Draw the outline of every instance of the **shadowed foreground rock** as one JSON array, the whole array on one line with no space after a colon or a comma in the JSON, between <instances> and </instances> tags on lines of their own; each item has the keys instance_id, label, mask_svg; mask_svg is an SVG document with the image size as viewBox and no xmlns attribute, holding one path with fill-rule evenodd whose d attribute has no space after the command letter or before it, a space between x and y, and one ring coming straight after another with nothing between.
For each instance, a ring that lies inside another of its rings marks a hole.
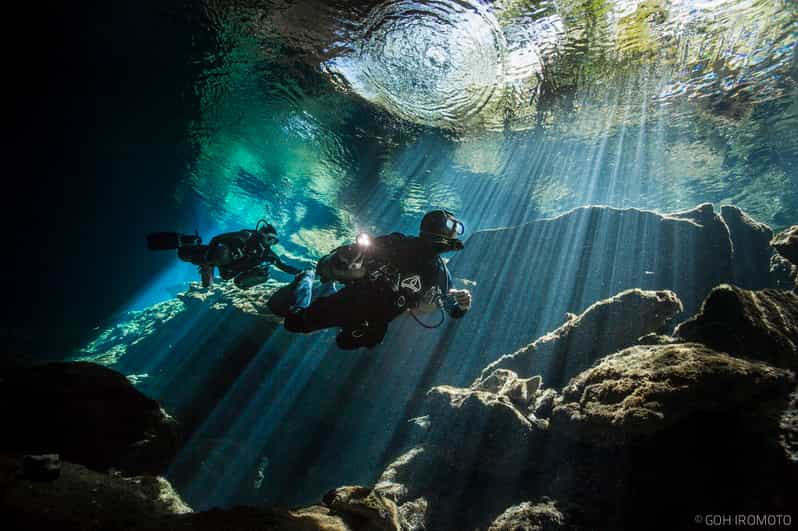
<instances>
[{"instance_id":1,"label":"shadowed foreground rock","mask_svg":"<svg viewBox=\"0 0 798 531\"><path fill-rule=\"evenodd\" d=\"M145 476L128 478L117 475L97 472L69 462L61 462L61 472L58 478L49 482L33 482L18 477L19 458L3 453L0 457L0 511L5 529L50 529L63 531L126 530L143 529L165 516L185 513L191 510L172 489L168 482L162 478Z\"/></svg>"},{"instance_id":2,"label":"shadowed foreground rock","mask_svg":"<svg viewBox=\"0 0 798 531\"><path fill-rule=\"evenodd\" d=\"M794 225L789 228L779 233L771 240L770 244L785 258L795 265L798 265L798 225Z\"/></svg>"},{"instance_id":3,"label":"shadowed foreground rock","mask_svg":"<svg viewBox=\"0 0 798 531\"><path fill-rule=\"evenodd\" d=\"M767 225L757 222L736 206L730 205L724 205L721 209L721 216L728 227L732 244L732 277L728 282L750 289L759 289L772 287L787 288L791 285L787 271L783 271L777 267L772 266L779 261L774 261L775 252L770 243L774 233Z\"/></svg>"},{"instance_id":4,"label":"shadowed foreground rock","mask_svg":"<svg viewBox=\"0 0 798 531\"><path fill-rule=\"evenodd\" d=\"M0 413L6 426L0 447L7 451L35 454L57 453L65 460L80 463L90 468L101 471L113 468L129 474L157 474L163 472L177 451L178 442L176 423L157 403L136 390L124 376L107 368L90 363L54 363L4 372L0 385Z\"/></svg>"},{"instance_id":5,"label":"shadowed foreground rock","mask_svg":"<svg viewBox=\"0 0 798 531\"><path fill-rule=\"evenodd\" d=\"M292 509L241 507L193 513L165 478L148 476L126 477L116 474L100 473L69 462L63 462L60 477L47 482L30 481L18 476L20 458L9 454L0 454L0 514L5 529L56 529L60 531L165 531L169 530L286 531L400 531L401 526L396 506L390 501L362 487L343 487L329 493L323 505Z\"/></svg>"},{"instance_id":6,"label":"shadowed foreground rock","mask_svg":"<svg viewBox=\"0 0 798 531\"><path fill-rule=\"evenodd\" d=\"M761 360L776 366L794 370L798 369L798 295L784 290L747 291L730 285L721 285L713 290L703 304L699 313L676 327L674 335L682 340L702 343L718 351L727 352L735 356Z\"/></svg>"},{"instance_id":7,"label":"shadowed foreground rock","mask_svg":"<svg viewBox=\"0 0 798 531\"><path fill-rule=\"evenodd\" d=\"M509 508L490 524L488 531L552 531L562 529L574 529L566 524L566 519L553 500L545 500L537 503L525 502Z\"/></svg>"},{"instance_id":8,"label":"shadowed foreground rock","mask_svg":"<svg viewBox=\"0 0 798 531\"><path fill-rule=\"evenodd\" d=\"M541 375L548 386L556 388L561 387L582 370L586 369L597 359L634 344L638 338L648 333L657 331L682 310L682 305L675 293L668 291L645 291L634 289L625 291L605 300L595 303L578 316L573 316L563 325L516 352L503 356L486 367L476 385L489 377L497 369L508 369L522 376Z\"/></svg>"}]
</instances>

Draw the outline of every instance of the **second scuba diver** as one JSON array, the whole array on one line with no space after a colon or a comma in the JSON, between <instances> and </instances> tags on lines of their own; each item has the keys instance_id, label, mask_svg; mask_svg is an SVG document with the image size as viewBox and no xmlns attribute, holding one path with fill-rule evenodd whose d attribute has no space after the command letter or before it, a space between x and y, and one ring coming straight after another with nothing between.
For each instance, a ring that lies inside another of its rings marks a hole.
<instances>
[{"instance_id":1,"label":"second scuba diver","mask_svg":"<svg viewBox=\"0 0 798 531\"><path fill-rule=\"evenodd\" d=\"M237 287L244 289L266 282L269 277L269 265L273 265L282 271L294 275L300 274L301 270L284 263L270 247L277 243L276 229L264 220L259 220L254 230L244 229L239 231L220 234L211 239L208 245L203 245L199 235L187 235L171 232L152 233L147 236L148 247L153 250L169 250L176 249L180 259L198 266L203 286L207 287L211 285L215 268L218 268L220 277L224 280L232 279Z\"/></svg>"},{"instance_id":2,"label":"second scuba diver","mask_svg":"<svg viewBox=\"0 0 798 531\"><path fill-rule=\"evenodd\" d=\"M312 300L313 271L309 270L298 276L292 284L278 291L269 303L273 311L285 318L284 325L289 331L307 333L326 328L336 327L341 329L335 340L341 349L371 348L380 343L385 335L389 322L405 311L424 312L438 308L447 312L453 318L461 318L471 306L470 291L452 289L452 277L440 255L447 252L463 250L464 244L457 238L464 233L464 225L449 211L437 210L427 213L422 219L419 237L395 233L374 238L362 234L356 243L338 248L320 260L315 271L323 283L341 282L345 285L341 290Z\"/></svg>"}]
</instances>

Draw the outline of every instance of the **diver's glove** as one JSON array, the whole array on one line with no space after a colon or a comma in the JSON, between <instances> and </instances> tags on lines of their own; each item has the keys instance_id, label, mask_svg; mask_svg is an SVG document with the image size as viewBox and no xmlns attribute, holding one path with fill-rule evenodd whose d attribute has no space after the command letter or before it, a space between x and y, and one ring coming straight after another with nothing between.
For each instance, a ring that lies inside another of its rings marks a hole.
<instances>
[{"instance_id":1,"label":"diver's glove","mask_svg":"<svg viewBox=\"0 0 798 531\"><path fill-rule=\"evenodd\" d=\"M451 289L449 292L449 296L453 298L456 305L460 310L464 312L469 310L472 302L472 298L470 292L466 290Z\"/></svg>"},{"instance_id":2,"label":"diver's glove","mask_svg":"<svg viewBox=\"0 0 798 531\"><path fill-rule=\"evenodd\" d=\"M470 292L467 290L463 290L451 289L444 301L443 306L452 318L457 319L465 315L471 306L472 298Z\"/></svg>"}]
</instances>

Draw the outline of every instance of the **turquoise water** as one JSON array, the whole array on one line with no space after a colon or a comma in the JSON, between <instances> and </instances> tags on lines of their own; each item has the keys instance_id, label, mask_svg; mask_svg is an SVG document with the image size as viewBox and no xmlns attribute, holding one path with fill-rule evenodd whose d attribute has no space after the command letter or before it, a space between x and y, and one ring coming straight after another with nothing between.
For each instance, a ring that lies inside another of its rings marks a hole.
<instances>
[{"instance_id":1,"label":"turquoise water","mask_svg":"<svg viewBox=\"0 0 798 531\"><path fill-rule=\"evenodd\" d=\"M789 224L798 208L796 111L796 4L788 1L513 1L489 3L447 0L427 4L395 0L367 6L361 3L267 2L214 5L207 11L217 43L198 60L206 66L195 88L201 99L201 116L188 130L199 153L183 186L196 193L220 225L251 225L260 217L271 218L286 235L285 252L317 258L361 230L413 230L421 213L435 206L456 210L473 229L513 224L591 203L671 211L705 202L737 204L756 218L778 228Z\"/></svg>"}]
</instances>

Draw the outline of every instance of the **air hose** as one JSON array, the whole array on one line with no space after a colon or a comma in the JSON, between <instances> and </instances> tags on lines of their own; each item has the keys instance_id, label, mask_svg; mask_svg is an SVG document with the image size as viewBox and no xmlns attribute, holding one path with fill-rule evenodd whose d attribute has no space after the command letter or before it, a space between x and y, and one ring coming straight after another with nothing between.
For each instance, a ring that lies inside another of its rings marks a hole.
<instances>
[{"instance_id":1,"label":"air hose","mask_svg":"<svg viewBox=\"0 0 798 531\"><path fill-rule=\"evenodd\" d=\"M445 319L445 315L443 309L439 307L440 315L440 320L437 324L433 325L429 325L420 320L412 310L408 310L408 311L417 323L424 328L429 329L435 329L439 327L444 323Z\"/></svg>"}]
</instances>

